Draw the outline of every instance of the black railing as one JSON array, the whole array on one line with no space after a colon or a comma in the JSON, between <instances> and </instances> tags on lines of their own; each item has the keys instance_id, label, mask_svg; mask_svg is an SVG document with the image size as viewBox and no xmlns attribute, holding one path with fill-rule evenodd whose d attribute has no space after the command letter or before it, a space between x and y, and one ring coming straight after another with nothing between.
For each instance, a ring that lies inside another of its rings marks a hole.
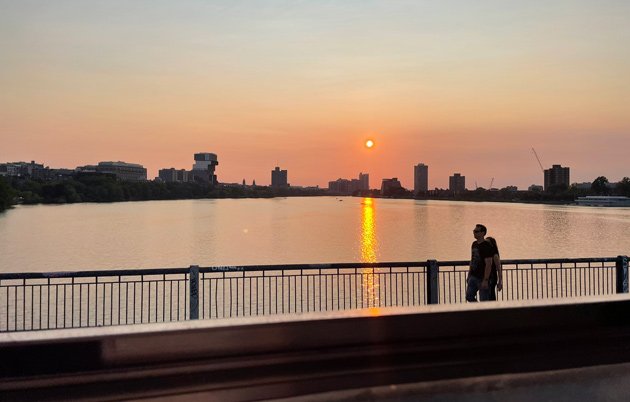
<instances>
[{"instance_id":1,"label":"black railing","mask_svg":"<svg viewBox=\"0 0 630 402\"><path fill-rule=\"evenodd\" d=\"M415 306L428 304L464 302L468 261L441 262L430 260L423 262L207 267L192 266L188 268L139 270L9 274L0 274L0 332L118 325L186 320L329 311L396 306ZM497 294L499 300L523 300L628 293L628 267L627 256L609 258L507 260L503 262L504 290Z\"/></svg>"}]
</instances>

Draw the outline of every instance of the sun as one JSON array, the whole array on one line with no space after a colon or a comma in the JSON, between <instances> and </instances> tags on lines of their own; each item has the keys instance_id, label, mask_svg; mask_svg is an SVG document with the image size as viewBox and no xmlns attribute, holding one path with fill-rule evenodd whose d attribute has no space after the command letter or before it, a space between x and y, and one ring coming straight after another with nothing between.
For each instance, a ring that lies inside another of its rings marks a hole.
<instances>
[{"instance_id":1,"label":"sun","mask_svg":"<svg viewBox=\"0 0 630 402\"><path fill-rule=\"evenodd\" d=\"M367 148L371 148L375 146L373 145L375 145L373 140L369 139L365 142L366 149Z\"/></svg>"}]
</instances>

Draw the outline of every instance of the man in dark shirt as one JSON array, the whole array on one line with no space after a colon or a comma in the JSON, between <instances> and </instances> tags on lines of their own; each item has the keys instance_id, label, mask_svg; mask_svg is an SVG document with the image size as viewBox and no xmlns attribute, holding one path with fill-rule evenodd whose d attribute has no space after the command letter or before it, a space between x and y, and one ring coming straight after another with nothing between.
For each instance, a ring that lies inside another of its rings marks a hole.
<instances>
[{"instance_id":1,"label":"man in dark shirt","mask_svg":"<svg viewBox=\"0 0 630 402\"><path fill-rule=\"evenodd\" d=\"M477 224L473 232L475 239L471 246L471 259L469 272L467 280L466 296L466 300L470 302L477 302L477 292L479 292L479 301L485 301L489 300L489 285L488 283L492 268L493 247L484 239L488 229L483 225Z\"/></svg>"}]
</instances>

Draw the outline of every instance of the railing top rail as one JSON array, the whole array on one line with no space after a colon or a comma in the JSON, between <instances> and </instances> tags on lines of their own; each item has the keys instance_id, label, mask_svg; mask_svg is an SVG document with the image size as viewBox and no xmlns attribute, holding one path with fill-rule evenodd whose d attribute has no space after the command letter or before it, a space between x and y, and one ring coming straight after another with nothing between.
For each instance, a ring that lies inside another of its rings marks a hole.
<instances>
[{"instance_id":1,"label":"railing top rail","mask_svg":"<svg viewBox=\"0 0 630 402\"><path fill-rule=\"evenodd\" d=\"M200 267L200 272L242 271L268 271L291 270L310 270L333 269L379 268L394 268L417 267L426 267L427 261L411 261L409 262L388 262L366 263L344 263L300 264L287 264L265 265L233 266L222 266Z\"/></svg>"},{"instance_id":2,"label":"railing top rail","mask_svg":"<svg viewBox=\"0 0 630 402\"><path fill-rule=\"evenodd\" d=\"M177 274L185 274L189 272L189 268L152 268L150 269L135 269L113 270L101 270L79 271L45 272L4 273L0 273L0 280L7 279L31 279L64 278L89 277L125 276L152 275Z\"/></svg>"},{"instance_id":3,"label":"railing top rail","mask_svg":"<svg viewBox=\"0 0 630 402\"><path fill-rule=\"evenodd\" d=\"M311 264L281 264L271 265L221 266L199 267L199 272L205 273L216 272L254 271L309 270L336 269L387 268L414 268L427 266L427 261L410 261L408 262L349 263ZM185 274L189 272L189 267L184 268L163 268L141 269L105 270L50 272L0 273L0 280L17 279L34 279L92 277L156 275ZM599 257L595 258L564 258L542 259L514 259L502 261L504 265L531 264L591 263L615 262L618 257ZM459 260L457 261L437 261L438 266L469 266L469 260Z\"/></svg>"},{"instance_id":4,"label":"railing top rail","mask_svg":"<svg viewBox=\"0 0 630 402\"><path fill-rule=\"evenodd\" d=\"M503 265L532 264L550 264L573 263L596 263L615 262L618 257L598 257L594 258L560 258L538 259L502 259L501 261ZM457 261L438 261L438 266L466 266L470 264L470 260L461 260Z\"/></svg>"}]
</instances>

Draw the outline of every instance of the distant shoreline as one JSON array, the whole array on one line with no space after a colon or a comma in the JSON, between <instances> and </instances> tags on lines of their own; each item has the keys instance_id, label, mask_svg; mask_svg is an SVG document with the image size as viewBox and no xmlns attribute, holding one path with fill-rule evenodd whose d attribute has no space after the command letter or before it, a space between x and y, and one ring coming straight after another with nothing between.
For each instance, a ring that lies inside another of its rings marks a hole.
<instances>
[{"instance_id":1,"label":"distant shoreline","mask_svg":"<svg viewBox=\"0 0 630 402\"><path fill-rule=\"evenodd\" d=\"M450 198L426 198L398 197L374 195L323 194L292 194L288 194L247 196L230 196L167 198L136 199L104 201L106 200L94 201L52 202L16 202L0 212L7 211L18 205L58 205L81 204L105 204L131 202L162 201L204 200L237 199L263 199L286 198L293 198L332 197L366 198L383 199L408 200L415 201L443 201L452 202L497 203L555 205L576 205L574 200L570 201L538 200L521 200L515 199L511 200L495 199L472 199Z\"/></svg>"},{"instance_id":2,"label":"distant shoreline","mask_svg":"<svg viewBox=\"0 0 630 402\"><path fill-rule=\"evenodd\" d=\"M379 189L359 191L349 194L334 193L327 189L310 187L291 187L277 188L266 186L223 184L212 186L195 183L169 183L150 181L138 182L120 181L108 176L87 176L66 180L49 181L27 180L0 180L4 196L0 211L7 209L16 204L31 205L40 204L53 205L83 203L103 203L137 201L179 200L202 199L247 199L290 197L367 197L387 199L400 199L446 201L489 202L553 205L575 205L577 197L591 195L591 192L577 190L572 188L553 192L506 190L486 190L481 188L460 193L437 189L416 197L412 192L403 188L394 189L390 194L383 195Z\"/></svg>"}]
</instances>

